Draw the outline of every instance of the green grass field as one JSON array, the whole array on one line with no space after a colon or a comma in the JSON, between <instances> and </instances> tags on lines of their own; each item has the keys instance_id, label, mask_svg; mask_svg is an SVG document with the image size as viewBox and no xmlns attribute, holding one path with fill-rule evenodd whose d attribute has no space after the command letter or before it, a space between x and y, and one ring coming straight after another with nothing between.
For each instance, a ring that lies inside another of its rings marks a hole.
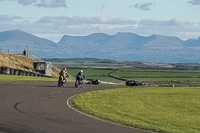
<instances>
[{"instance_id":1,"label":"green grass field","mask_svg":"<svg viewBox=\"0 0 200 133\"><path fill-rule=\"evenodd\" d=\"M109 77L108 74L112 72L114 70L110 69L83 69L84 73L86 77L86 79L98 79L102 81L113 82L120 82L120 81ZM68 68L67 70L69 74L75 77L80 70L81 69L72 69Z\"/></svg>"},{"instance_id":2,"label":"green grass field","mask_svg":"<svg viewBox=\"0 0 200 133\"><path fill-rule=\"evenodd\" d=\"M146 87L140 88L128 88L116 89L100 91L90 92L83 94L77 95L71 102L75 107L82 111L100 118L108 120L117 123L133 127L155 131L159 131L175 133L199 133L200 129L199 124L200 126L200 87L165 87L161 88L157 87Z\"/></svg>"},{"instance_id":3,"label":"green grass field","mask_svg":"<svg viewBox=\"0 0 200 133\"><path fill-rule=\"evenodd\" d=\"M119 70L114 72L113 74L120 77L128 79L135 78L200 78L200 71L183 70L141 70L125 69L119 69Z\"/></svg>"},{"instance_id":4,"label":"green grass field","mask_svg":"<svg viewBox=\"0 0 200 133\"><path fill-rule=\"evenodd\" d=\"M98 79L102 81L113 82L124 83L124 81L123 81L109 77L108 74L111 73L112 73L113 76L121 78L127 80L135 80L140 82L144 82L147 86L156 86L169 87L173 86L178 87L200 87L200 71L190 70L145 70L125 69L120 69L114 70L116 69L98 69L86 68L88 69L83 69L86 77L86 79ZM74 69L70 68L66 70L71 74L71 75L76 76L80 69Z\"/></svg>"},{"instance_id":5,"label":"green grass field","mask_svg":"<svg viewBox=\"0 0 200 133\"><path fill-rule=\"evenodd\" d=\"M183 86L187 87L191 87L191 86L195 87L200 86L200 71L188 70L142 70L124 69L120 69L112 73L112 75L128 80L134 80L138 81L152 84L156 84L159 86L172 86L173 84L178 87L179 86L183 87Z\"/></svg>"},{"instance_id":6,"label":"green grass field","mask_svg":"<svg viewBox=\"0 0 200 133\"><path fill-rule=\"evenodd\" d=\"M56 78L40 77L27 76L23 76L11 75L4 75L0 74L0 83L15 82L19 82L17 83L21 82L34 81L58 81L58 79Z\"/></svg>"}]
</instances>

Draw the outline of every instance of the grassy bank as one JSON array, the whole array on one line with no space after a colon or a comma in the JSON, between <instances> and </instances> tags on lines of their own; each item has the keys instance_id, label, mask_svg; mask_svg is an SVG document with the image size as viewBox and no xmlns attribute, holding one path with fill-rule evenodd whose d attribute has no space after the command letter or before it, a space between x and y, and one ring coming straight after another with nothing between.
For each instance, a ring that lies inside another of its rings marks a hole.
<instances>
[{"instance_id":1,"label":"grassy bank","mask_svg":"<svg viewBox=\"0 0 200 133\"><path fill-rule=\"evenodd\" d=\"M39 61L37 59L27 58L26 56L11 54L0 53L0 67L7 67L15 69L19 69L20 70L32 72L34 71L33 64L35 61ZM53 66L52 67L52 76L54 77L58 77L59 75L59 71L61 71L57 68Z\"/></svg>"},{"instance_id":2,"label":"grassy bank","mask_svg":"<svg viewBox=\"0 0 200 133\"><path fill-rule=\"evenodd\" d=\"M10 54L0 53L0 68L1 66L3 67L7 67L15 69L25 70L26 71L31 71L32 73L33 69L33 64L34 60L30 58L28 58L25 56L19 56L14 54Z\"/></svg>"},{"instance_id":3,"label":"grassy bank","mask_svg":"<svg viewBox=\"0 0 200 133\"><path fill-rule=\"evenodd\" d=\"M178 88L180 87L170 88L164 87L166 88L126 88L109 90L90 92L76 96L71 102L78 109L87 113L98 117L104 119L117 123L134 127L156 131L160 131L176 133L199 133L200 131L199 124L200 126L200 102L200 87L192 88L186 87Z\"/></svg>"}]
</instances>

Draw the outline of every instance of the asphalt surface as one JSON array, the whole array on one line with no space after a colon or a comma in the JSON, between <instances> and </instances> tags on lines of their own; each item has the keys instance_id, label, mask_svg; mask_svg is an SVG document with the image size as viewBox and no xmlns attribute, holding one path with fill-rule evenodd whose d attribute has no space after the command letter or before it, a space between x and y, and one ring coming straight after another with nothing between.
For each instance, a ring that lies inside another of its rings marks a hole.
<instances>
[{"instance_id":1,"label":"asphalt surface","mask_svg":"<svg viewBox=\"0 0 200 133\"><path fill-rule=\"evenodd\" d=\"M89 91L104 89L116 88L118 86L110 85L85 85L85 88L74 88L74 83L69 83L64 87L57 87L55 82L37 85L37 84L26 85L26 84L21 85L5 84L0 84L0 133L150 133L150 132L138 129L129 128L109 123L92 118L79 113L67 106L67 100L72 96L79 93L83 93Z\"/></svg>"}]
</instances>

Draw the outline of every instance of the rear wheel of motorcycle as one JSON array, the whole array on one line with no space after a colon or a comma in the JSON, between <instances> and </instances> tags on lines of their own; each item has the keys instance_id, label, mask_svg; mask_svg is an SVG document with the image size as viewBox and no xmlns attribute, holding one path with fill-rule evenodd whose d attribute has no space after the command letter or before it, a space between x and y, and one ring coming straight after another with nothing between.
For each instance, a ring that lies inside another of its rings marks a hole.
<instances>
[{"instance_id":1,"label":"rear wheel of motorcycle","mask_svg":"<svg viewBox=\"0 0 200 133\"><path fill-rule=\"evenodd\" d=\"M60 81L58 81L58 87L60 87Z\"/></svg>"}]
</instances>

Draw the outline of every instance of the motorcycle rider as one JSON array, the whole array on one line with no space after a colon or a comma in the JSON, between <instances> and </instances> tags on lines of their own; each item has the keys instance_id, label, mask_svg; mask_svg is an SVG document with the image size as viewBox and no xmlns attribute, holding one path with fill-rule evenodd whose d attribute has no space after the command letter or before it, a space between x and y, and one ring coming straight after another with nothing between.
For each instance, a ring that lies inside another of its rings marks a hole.
<instances>
[{"instance_id":1,"label":"motorcycle rider","mask_svg":"<svg viewBox=\"0 0 200 133\"><path fill-rule=\"evenodd\" d=\"M66 80L66 77L69 77L69 75L66 70L66 68L62 68L64 69L60 71L59 76L59 82L61 79L61 75L63 78L63 80Z\"/></svg>"},{"instance_id":2,"label":"motorcycle rider","mask_svg":"<svg viewBox=\"0 0 200 133\"><path fill-rule=\"evenodd\" d=\"M84 76L83 70L80 70L76 77L76 82L80 80L81 81L85 79L85 74Z\"/></svg>"}]
</instances>

